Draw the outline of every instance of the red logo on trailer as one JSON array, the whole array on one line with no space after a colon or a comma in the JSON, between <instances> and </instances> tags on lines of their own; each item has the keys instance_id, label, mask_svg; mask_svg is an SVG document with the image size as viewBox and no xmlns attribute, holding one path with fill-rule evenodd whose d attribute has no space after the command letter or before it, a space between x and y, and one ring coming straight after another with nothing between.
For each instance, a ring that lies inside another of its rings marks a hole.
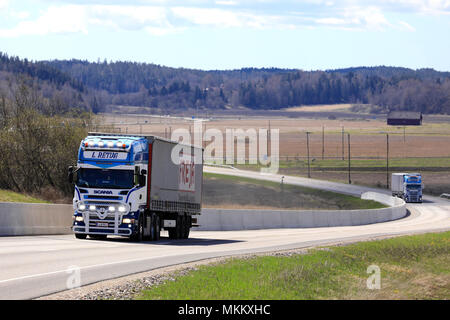
<instances>
[{"instance_id":1,"label":"red logo on trailer","mask_svg":"<svg viewBox=\"0 0 450 320\"><path fill-rule=\"evenodd\" d=\"M195 170L194 157L191 155L183 155L180 157L179 172L179 190L184 191L195 191Z\"/></svg>"}]
</instances>

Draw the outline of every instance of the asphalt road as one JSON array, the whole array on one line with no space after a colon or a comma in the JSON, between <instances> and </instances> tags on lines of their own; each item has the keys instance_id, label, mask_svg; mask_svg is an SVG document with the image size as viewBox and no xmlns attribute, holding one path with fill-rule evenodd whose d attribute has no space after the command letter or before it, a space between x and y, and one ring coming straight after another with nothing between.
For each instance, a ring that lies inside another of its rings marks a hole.
<instances>
[{"instance_id":1,"label":"asphalt road","mask_svg":"<svg viewBox=\"0 0 450 320\"><path fill-rule=\"evenodd\" d=\"M73 235L53 236L6 237L0 238L0 299L30 299L65 290L73 283L74 278L78 273L82 285L171 265L223 256L258 252L282 250L351 241L371 239L376 237L450 230L450 201L429 197L424 204L408 204L410 215L404 219L383 223L363 226L295 229L248 230L242 231L194 231L188 240L168 240L165 236L158 242L133 243L121 238L112 238L105 241L91 240L77 240ZM324 182L315 182L293 177L285 177L285 183L306 183L310 186L325 188L341 188L337 191L356 194L375 189ZM258 174L235 171L235 174L247 174L253 176ZM279 179L275 176L265 176L266 179ZM220 168L208 169L217 172L225 169Z\"/></svg>"}]
</instances>

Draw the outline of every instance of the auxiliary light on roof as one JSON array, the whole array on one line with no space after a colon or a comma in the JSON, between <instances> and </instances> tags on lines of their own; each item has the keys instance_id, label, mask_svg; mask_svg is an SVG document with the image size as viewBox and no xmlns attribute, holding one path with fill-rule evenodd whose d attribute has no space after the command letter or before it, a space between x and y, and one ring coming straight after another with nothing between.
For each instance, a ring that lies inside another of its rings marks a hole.
<instances>
[{"instance_id":1,"label":"auxiliary light on roof","mask_svg":"<svg viewBox=\"0 0 450 320\"><path fill-rule=\"evenodd\" d=\"M95 141L90 140L89 141L85 141L84 144L85 147L97 147L101 148L105 147L110 148L127 148L127 145L124 143L120 141L119 141L115 143L112 141L104 142L106 141L100 141L96 143L93 142Z\"/></svg>"}]
</instances>

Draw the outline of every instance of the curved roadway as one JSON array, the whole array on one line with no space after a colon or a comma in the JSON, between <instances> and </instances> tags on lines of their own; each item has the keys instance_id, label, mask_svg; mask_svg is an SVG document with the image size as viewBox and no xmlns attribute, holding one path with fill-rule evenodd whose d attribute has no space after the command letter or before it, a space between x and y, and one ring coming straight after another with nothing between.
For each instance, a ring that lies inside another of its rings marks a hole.
<instances>
[{"instance_id":1,"label":"curved roadway","mask_svg":"<svg viewBox=\"0 0 450 320\"><path fill-rule=\"evenodd\" d=\"M379 237L447 230L450 230L450 201L426 196L424 204L408 204L410 215L404 219L383 223L360 226L344 227L231 231L193 231L189 240L168 240L165 236L158 242L133 243L119 238L113 238L106 241L86 240L76 240L73 235L51 236L9 237L0 238L0 299L29 299L65 290L76 272L74 268L79 268L81 283L83 285L166 266L222 256L289 249L369 239ZM286 176L284 182L357 195L367 191L387 192L378 189ZM281 181L281 175L261 175L255 172L244 171L221 168L205 167L205 171L238 175L276 181Z\"/></svg>"}]
</instances>

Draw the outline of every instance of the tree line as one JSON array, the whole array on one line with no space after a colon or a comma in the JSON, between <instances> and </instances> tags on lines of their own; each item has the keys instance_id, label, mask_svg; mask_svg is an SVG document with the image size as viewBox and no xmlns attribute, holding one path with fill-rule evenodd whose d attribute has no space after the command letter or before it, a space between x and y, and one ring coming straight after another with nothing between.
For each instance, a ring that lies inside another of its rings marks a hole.
<instances>
[{"instance_id":1,"label":"tree line","mask_svg":"<svg viewBox=\"0 0 450 320\"><path fill-rule=\"evenodd\" d=\"M32 62L0 53L0 71L16 74L24 73L48 87L47 91L55 90L65 97L66 102L74 102L77 107L98 113L119 105L141 106L166 112L183 109L219 109L243 106L252 109L275 109L303 105L346 103L369 104L372 112L387 112L393 110L404 110L450 114L450 73L426 69L415 70L397 67L364 67L319 71L308 71L272 68L245 68L237 70L212 70L208 71L180 68L173 68L152 64L123 61L119 62L72 60L59 60Z\"/></svg>"},{"instance_id":2,"label":"tree line","mask_svg":"<svg viewBox=\"0 0 450 320\"><path fill-rule=\"evenodd\" d=\"M7 189L40 196L49 200L58 200L65 197L69 197L73 192L73 186L68 183L67 174L68 166L76 163L78 149L81 141L87 134L93 123L90 113L72 110L63 115L51 113L55 106L61 106L61 101L56 97L44 98L36 86L29 86L26 81L19 81L10 87L8 91L0 90L0 144L2 149L0 153L0 189ZM62 109L70 109L65 105Z\"/></svg>"}]
</instances>

